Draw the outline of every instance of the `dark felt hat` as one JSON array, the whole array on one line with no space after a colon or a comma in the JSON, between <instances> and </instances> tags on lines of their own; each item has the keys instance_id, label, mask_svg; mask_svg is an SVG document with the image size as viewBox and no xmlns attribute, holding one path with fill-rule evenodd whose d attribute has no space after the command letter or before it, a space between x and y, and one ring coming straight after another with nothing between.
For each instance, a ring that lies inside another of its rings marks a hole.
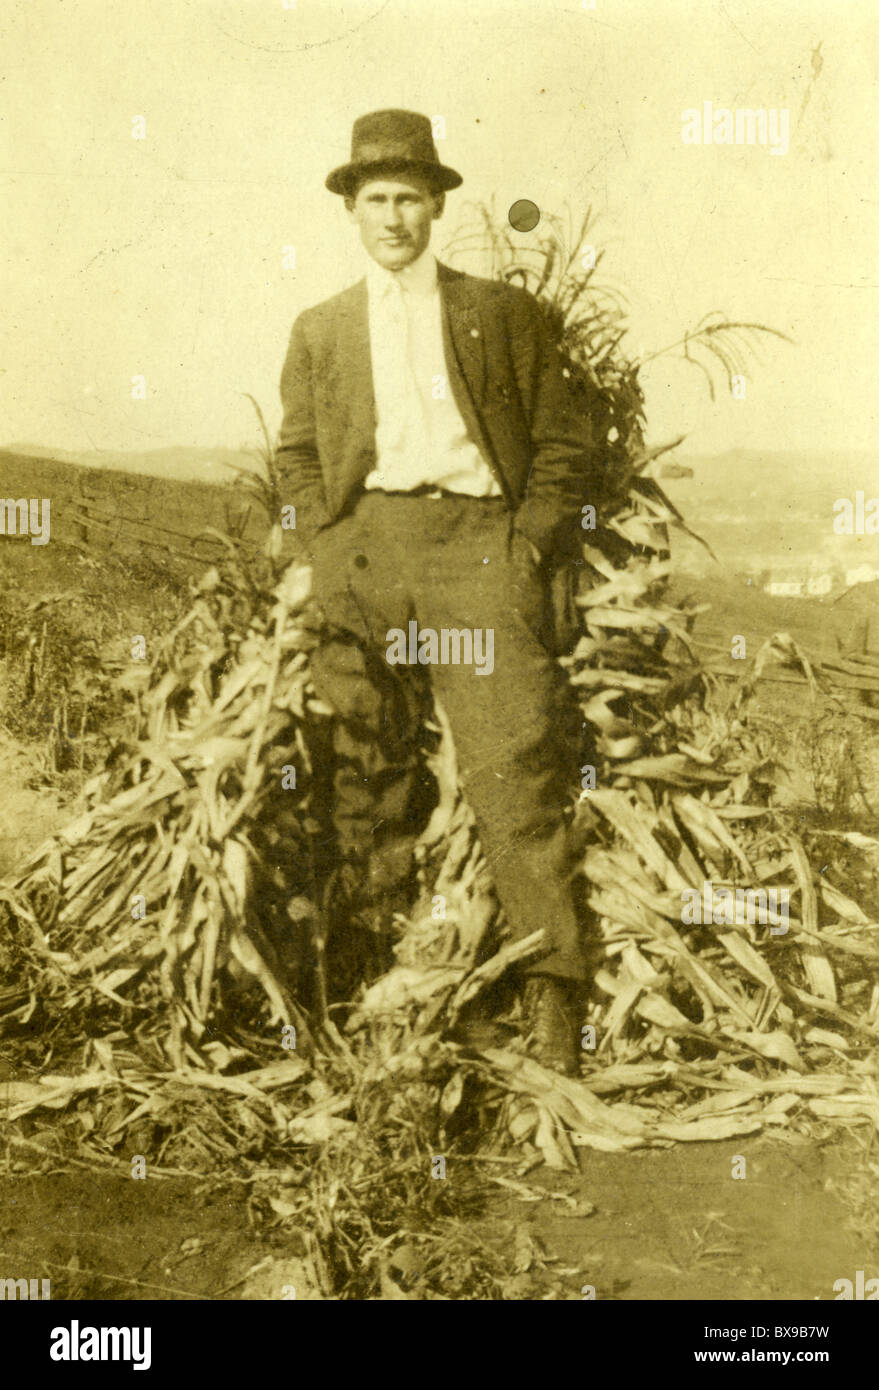
<instances>
[{"instance_id":1,"label":"dark felt hat","mask_svg":"<svg viewBox=\"0 0 879 1390\"><path fill-rule=\"evenodd\" d=\"M376 176L383 172L417 173L429 180L438 193L457 187L463 182L460 174L440 162L434 141L430 118L423 115L405 110L390 109L370 113L358 118L353 125L350 162L331 171L325 186L333 193L350 195L357 180L374 172Z\"/></svg>"}]
</instances>

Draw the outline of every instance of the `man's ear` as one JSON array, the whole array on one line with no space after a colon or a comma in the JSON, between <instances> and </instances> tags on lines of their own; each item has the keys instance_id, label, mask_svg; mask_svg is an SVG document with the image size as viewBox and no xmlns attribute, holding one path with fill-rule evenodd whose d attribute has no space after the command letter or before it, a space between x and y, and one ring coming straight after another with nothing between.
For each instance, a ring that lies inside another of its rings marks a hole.
<instances>
[{"instance_id":1,"label":"man's ear","mask_svg":"<svg viewBox=\"0 0 879 1390\"><path fill-rule=\"evenodd\" d=\"M433 196L433 219L435 220L441 217L443 213L445 204L445 193L441 192Z\"/></svg>"}]
</instances>

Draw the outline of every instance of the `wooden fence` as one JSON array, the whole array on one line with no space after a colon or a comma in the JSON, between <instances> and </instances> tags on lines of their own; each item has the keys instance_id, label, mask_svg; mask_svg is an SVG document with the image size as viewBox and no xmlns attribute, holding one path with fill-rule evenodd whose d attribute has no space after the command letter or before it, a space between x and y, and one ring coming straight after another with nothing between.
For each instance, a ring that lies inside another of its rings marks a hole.
<instances>
[{"instance_id":1,"label":"wooden fence","mask_svg":"<svg viewBox=\"0 0 879 1390\"><path fill-rule=\"evenodd\" d=\"M249 548L257 548L265 539L269 526L264 514L235 483L188 482L86 466L0 451L0 497L47 498L50 502L50 538L86 551L166 559L191 570L198 570L225 552L220 539L203 534L207 527L239 539Z\"/></svg>"}]
</instances>

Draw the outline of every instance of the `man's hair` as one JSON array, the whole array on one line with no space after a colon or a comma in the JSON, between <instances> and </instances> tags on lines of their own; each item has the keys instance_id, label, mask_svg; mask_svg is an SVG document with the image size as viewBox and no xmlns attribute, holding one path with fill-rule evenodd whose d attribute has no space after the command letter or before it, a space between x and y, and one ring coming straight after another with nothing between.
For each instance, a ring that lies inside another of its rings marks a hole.
<instances>
[{"instance_id":1,"label":"man's hair","mask_svg":"<svg viewBox=\"0 0 879 1390\"><path fill-rule=\"evenodd\" d=\"M352 176L346 195L353 200L364 185L369 182L398 179L405 182L411 182L423 185L431 197L442 197L445 190L432 180L428 175L413 171L409 166L392 163L376 165L367 170L361 171Z\"/></svg>"}]
</instances>

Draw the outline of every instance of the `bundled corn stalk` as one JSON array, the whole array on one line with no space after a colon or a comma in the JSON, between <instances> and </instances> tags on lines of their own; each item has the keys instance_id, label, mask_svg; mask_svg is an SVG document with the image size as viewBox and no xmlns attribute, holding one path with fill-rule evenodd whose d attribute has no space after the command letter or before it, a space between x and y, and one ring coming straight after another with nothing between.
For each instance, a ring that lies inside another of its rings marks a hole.
<instances>
[{"instance_id":1,"label":"bundled corn stalk","mask_svg":"<svg viewBox=\"0 0 879 1390\"><path fill-rule=\"evenodd\" d=\"M607 1150L743 1134L802 1112L878 1122L873 1057L877 1035L876 922L811 863L806 846L774 803L772 753L747 720L749 686L727 706L692 652L690 612L667 601L669 529L684 524L652 476L658 451L644 449L638 371L618 354L617 310L575 318L588 281L549 245L538 290L567 335L571 365L590 387L598 425L623 485L616 510L583 546L579 594L582 634L566 664L597 762L572 815L588 835L582 868L594 917L595 989L584 1020L583 1075L569 1080L547 1072L529 1058L508 969L539 949L542 935L507 943L471 816L458 791L452 743L440 709L427 760L440 784L436 808L421 838L417 902L397 923L394 967L361 987L341 1033L327 1011L320 897L325 873L320 774L332 711L319 704L309 683L309 652L319 638L309 607L309 571L294 564L272 588L232 565L207 572L194 605L149 666L129 673L143 711L139 739L116 753L86 790L84 811L1 890L0 1013L10 1039L47 1035L57 1070L3 1088L8 1119L92 1097L98 1146L105 1155L149 1126L158 1156L180 1160L181 1133L203 1167L265 1157L279 1146L344 1145L379 1116L383 1134L410 1129L413 1111L430 1130L430 1146L513 1141L561 1167L579 1144ZM799 657L781 637L757 658L754 679L769 656ZM431 910L437 893L446 901L442 921Z\"/></svg>"},{"instance_id":2,"label":"bundled corn stalk","mask_svg":"<svg viewBox=\"0 0 879 1390\"><path fill-rule=\"evenodd\" d=\"M117 755L87 789L87 810L35 855L3 893L6 1027L47 1020L58 1055L86 1042L90 1066L77 1075L14 1083L6 1093L9 1119L93 1090L126 1094L130 1108L114 1110L104 1138L118 1142L130 1127L190 1102L237 1102L224 1121L241 1142L241 1114L251 1132L305 1144L339 1135L351 1126L355 1096L364 1086L433 1085L444 1124L477 1092L500 1130L562 1165L578 1142L606 1149L749 1132L801 1102L819 1114L876 1116L869 1057L876 1038L875 926L849 897L812 871L802 841L769 805L763 755L737 705L724 715L689 648L688 614L662 601L667 526L675 520L655 484L639 479L614 524L631 548L626 564L612 566L599 546L584 545L583 636L566 664L599 753L595 781L574 810L592 840L583 862L598 933L596 988L588 1016L583 1079L569 1081L546 1072L526 1056L511 1017L490 1038L461 1026L511 966L539 947L541 934L484 955L498 914L469 812L457 792L449 732L431 759L442 790L422 842L420 900L398 934L396 966L360 994L343 1040L319 1010L308 1020L290 989L310 951L319 889L314 864L313 750L330 717L309 687L308 570L291 567L266 613L252 609L245 629L216 570L205 577L198 600L143 679L143 737ZM265 891L265 815L277 825L278 777L298 772L284 803L281 893L287 928L279 933ZM787 890L790 911L722 919L723 892ZM435 922L430 905L439 892L447 902L443 920ZM241 988L244 978L258 984L262 1005Z\"/></svg>"},{"instance_id":3,"label":"bundled corn stalk","mask_svg":"<svg viewBox=\"0 0 879 1390\"><path fill-rule=\"evenodd\" d=\"M796 1105L822 1116L879 1118L875 1092L877 926L851 897L814 869L788 815L773 807L774 770L762 739L747 723L747 696L769 659L805 659L783 634L767 643L754 662L754 675L725 711L690 649L690 614L662 601L667 531L678 520L655 484L641 480L613 524L630 545L628 561L611 565L604 546L584 545L586 577L579 600L585 631L567 665L601 760L574 814L591 832L583 867L600 942L596 986L587 1026L583 1077L577 1082L549 1076L516 1047L482 1049L483 1074L506 1095L501 1119L517 1141L533 1141L554 1166L571 1161L571 1142L611 1150L670 1140L724 1138L778 1122ZM356 1021L417 1005L431 1022L443 996L446 1021L454 1021L462 1001L480 984L478 970L460 984L462 929L453 921L433 972L433 994L425 1001L432 974L401 967L367 992ZM879 842L856 832L839 832L848 843L875 852ZM627 1092L639 1098L607 1104L597 1096ZM493 978L500 956L481 969Z\"/></svg>"}]
</instances>

